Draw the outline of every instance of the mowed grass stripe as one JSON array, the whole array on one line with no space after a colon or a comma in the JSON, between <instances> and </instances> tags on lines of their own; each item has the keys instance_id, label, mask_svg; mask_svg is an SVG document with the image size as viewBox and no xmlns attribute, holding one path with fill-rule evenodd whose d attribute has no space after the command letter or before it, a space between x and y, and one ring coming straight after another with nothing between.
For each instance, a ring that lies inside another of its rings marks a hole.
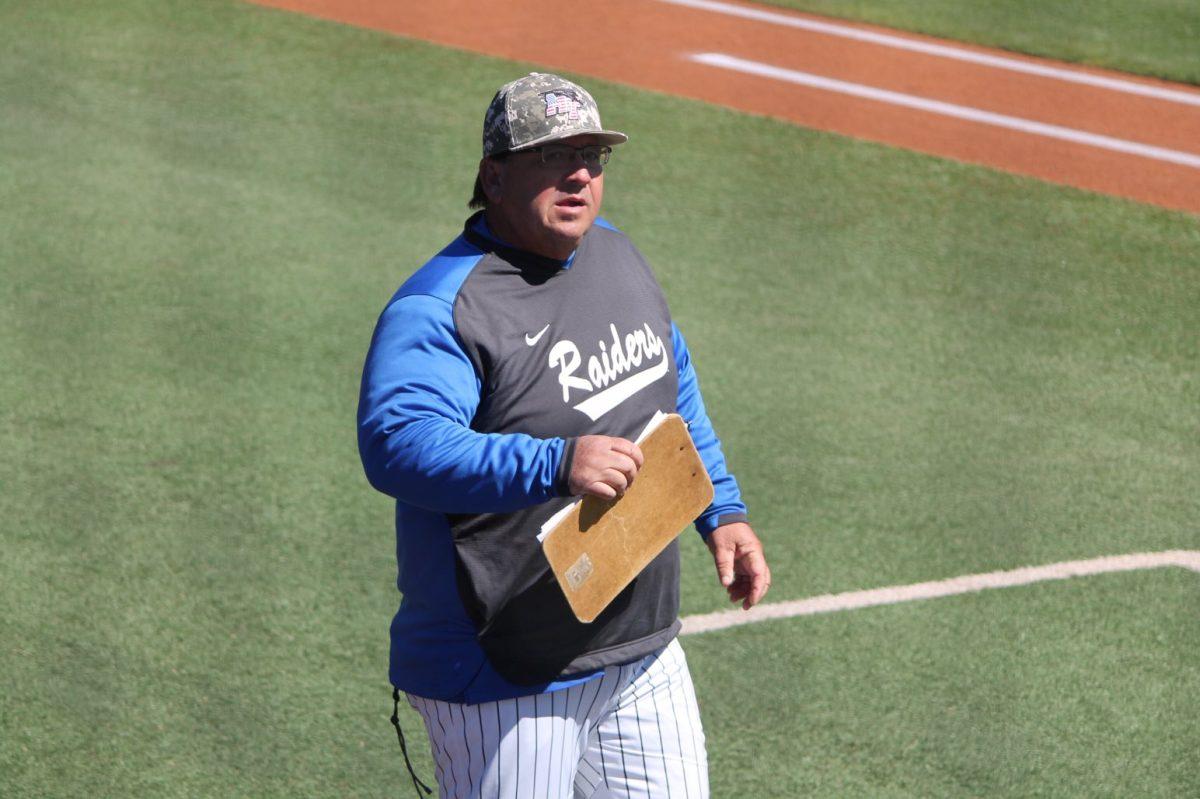
<instances>
[{"instance_id":1,"label":"mowed grass stripe","mask_svg":"<svg viewBox=\"0 0 1200 799\"><path fill-rule=\"evenodd\" d=\"M949 42L939 43L865 29L838 23L712 0L660 0L668 3L822 34L862 42L1015 72L1043 77L1188 105L1200 105L1200 93L1176 89L1097 74L1063 66L1054 66L1029 60L1008 57L959 46Z\"/></svg>"},{"instance_id":2,"label":"mowed grass stripe","mask_svg":"<svg viewBox=\"0 0 1200 799\"><path fill-rule=\"evenodd\" d=\"M1086 131L988 111L972 107L831 78L720 53L698 53L687 56L690 60L711 66L847 95L952 118L976 122L1028 134L1080 144L1161 161L1186 167L1200 169L1200 155L1097 134Z\"/></svg>"},{"instance_id":3,"label":"mowed grass stripe","mask_svg":"<svg viewBox=\"0 0 1200 799\"><path fill-rule=\"evenodd\" d=\"M5 96L0 201L9 213L0 231L0 599L0 782L9 796L393 796L406 779L388 720L387 623L395 605L391 504L364 484L352 429L359 370L375 317L397 284L459 231L474 172L483 106L496 86L532 68L234 3L107 1L11 5L0 11ZM1081 557L1081 553L1197 549L1200 444L1194 439L1200 225L1188 217L743 116L699 104L585 80L605 108L605 121L632 134L609 166L605 215L632 235L656 269L695 358L707 401L773 562L777 600ZM725 606L706 549L689 533L684 543L683 612L705 613ZM868 719L881 710L872 673L861 670L818 688L827 707ZM1105 679L1110 661L1084 646L1058 672L1030 672L1033 693L1063 679ZM764 684L786 701L796 677L776 659L812 638L805 631L763 650ZM815 747L800 771L774 784L839 772L848 749ZM701 695L714 735L740 707L739 697L708 686ZM930 742L930 760L980 763L975 749L948 735ZM863 613L814 620L831 632L817 644L830 657ZM896 674L936 683L945 664L892 661ZM1172 582L1136 583L1144 605L1177 603ZM860 767L884 773L904 749L864 748ZM402 711L424 776L433 773L415 715ZM1191 640L1138 640L1168 662ZM1102 612L1113 596L1084 592L1067 609ZM1174 692L1181 685L1155 672L1142 676L1146 691ZM770 739L761 753L787 763L791 743ZM699 679L725 675L719 661L696 658ZM741 751L723 732L713 742L714 758Z\"/></svg>"},{"instance_id":4,"label":"mowed grass stripe","mask_svg":"<svg viewBox=\"0 0 1200 799\"><path fill-rule=\"evenodd\" d=\"M1171 0L1147 0L1135 8L1120 0L1077 0L1048 4L1025 0L1007 0L966 6L953 0L770 0L770 5L875 24L1028 54L1200 85L1200 64L1195 57L1195 42L1200 33L1200 9L1194 3Z\"/></svg>"}]
</instances>

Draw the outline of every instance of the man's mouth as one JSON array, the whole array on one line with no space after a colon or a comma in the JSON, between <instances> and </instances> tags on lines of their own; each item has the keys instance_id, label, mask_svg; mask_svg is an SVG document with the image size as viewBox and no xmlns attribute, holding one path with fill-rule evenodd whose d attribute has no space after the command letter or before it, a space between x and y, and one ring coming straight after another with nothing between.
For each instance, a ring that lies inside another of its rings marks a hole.
<instances>
[{"instance_id":1,"label":"man's mouth","mask_svg":"<svg viewBox=\"0 0 1200 799\"><path fill-rule=\"evenodd\" d=\"M556 202L556 205L563 207L585 207L586 203L582 198L574 197L565 197Z\"/></svg>"}]
</instances>

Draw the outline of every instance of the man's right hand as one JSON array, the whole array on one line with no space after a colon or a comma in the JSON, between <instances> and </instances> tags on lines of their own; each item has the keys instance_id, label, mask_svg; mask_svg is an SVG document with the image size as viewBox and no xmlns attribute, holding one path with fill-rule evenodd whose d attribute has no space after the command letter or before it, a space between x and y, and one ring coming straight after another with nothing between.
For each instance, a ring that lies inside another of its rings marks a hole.
<instances>
[{"instance_id":1,"label":"man's right hand","mask_svg":"<svg viewBox=\"0 0 1200 799\"><path fill-rule=\"evenodd\" d=\"M586 435L577 439L569 477L569 490L573 496L590 495L605 499L613 499L622 495L634 479L644 460L642 452L636 444L625 439L598 435Z\"/></svg>"}]
</instances>

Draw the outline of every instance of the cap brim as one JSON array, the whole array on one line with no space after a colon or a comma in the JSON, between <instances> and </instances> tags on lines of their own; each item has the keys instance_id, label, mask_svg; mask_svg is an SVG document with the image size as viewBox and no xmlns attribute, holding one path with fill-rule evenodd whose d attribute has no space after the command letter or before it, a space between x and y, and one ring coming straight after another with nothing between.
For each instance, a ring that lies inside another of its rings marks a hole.
<instances>
[{"instance_id":1,"label":"cap brim","mask_svg":"<svg viewBox=\"0 0 1200 799\"><path fill-rule=\"evenodd\" d=\"M591 136L599 139L601 144L612 145L622 144L628 141L628 136L622 132L607 130L566 130L555 132L510 149L509 152L518 152L540 146L547 143L582 136Z\"/></svg>"}]
</instances>

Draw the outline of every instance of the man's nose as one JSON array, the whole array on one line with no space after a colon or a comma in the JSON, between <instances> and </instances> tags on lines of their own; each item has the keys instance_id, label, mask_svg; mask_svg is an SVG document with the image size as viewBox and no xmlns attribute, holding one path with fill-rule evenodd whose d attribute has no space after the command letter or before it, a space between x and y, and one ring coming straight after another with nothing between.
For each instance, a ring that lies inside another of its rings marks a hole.
<instances>
[{"instance_id":1,"label":"man's nose","mask_svg":"<svg viewBox=\"0 0 1200 799\"><path fill-rule=\"evenodd\" d=\"M573 154L569 170L566 176L567 180L584 184L590 183L595 176L592 172L592 170L585 162L581 154L577 153Z\"/></svg>"}]
</instances>

